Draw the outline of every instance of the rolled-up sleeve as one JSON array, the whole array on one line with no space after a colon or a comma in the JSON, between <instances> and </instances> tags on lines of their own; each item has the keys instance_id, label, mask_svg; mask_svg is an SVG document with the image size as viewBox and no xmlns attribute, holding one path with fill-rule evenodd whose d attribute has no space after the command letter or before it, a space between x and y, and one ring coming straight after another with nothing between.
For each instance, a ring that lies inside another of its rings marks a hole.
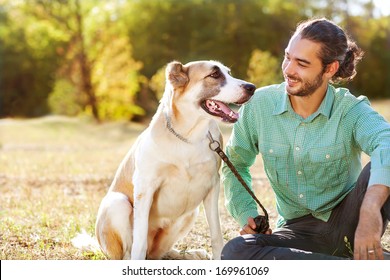
<instances>
[{"instance_id":1,"label":"rolled-up sleeve","mask_svg":"<svg viewBox=\"0 0 390 280\"><path fill-rule=\"evenodd\" d=\"M385 185L389 187L390 187L390 147L386 147L388 148L377 149L372 153L371 158L371 174L369 182L369 186L371 186L377 184Z\"/></svg>"},{"instance_id":2,"label":"rolled-up sleeve","mask_svg":"<svg viewBox=\"0 0 390 280\"><path fill-rule=\"evenodd\" d=\"M371 164L371 173L369 182L369 186L380 184L390 187L390 124L378 113L371 108L369 104L362 102L357 105L356 107L351 110L356 112L360 110L363 114L357 114L357 119L354 134L356 141L364 152L370 156Z\"/></svg>"}]
</instances>

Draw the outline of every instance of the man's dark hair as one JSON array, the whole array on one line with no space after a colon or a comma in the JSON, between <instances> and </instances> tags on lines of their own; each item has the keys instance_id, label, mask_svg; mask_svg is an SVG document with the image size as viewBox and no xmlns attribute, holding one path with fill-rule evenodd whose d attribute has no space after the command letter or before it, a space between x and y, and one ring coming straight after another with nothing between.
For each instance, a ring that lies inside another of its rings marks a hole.
<instances>
[{"instance_id":1,"label":"man's dark hair","mask_svg":"<svg viewBox=\"0 0 390 280\"><path fill-rule=\"evenodd\" d=\"M331 63L338 60L340 66L338 70L332 78L331 82L336 83L347 82L352 80L356 74L356 65L362 58L364 53L347 35L338 25L324 18L319 19L313 19L299 23L294 35L300 35L302 39L310 40L321 44L321 52L318 54L322 62L324 69Z\"/></svg>"}]
</instances>

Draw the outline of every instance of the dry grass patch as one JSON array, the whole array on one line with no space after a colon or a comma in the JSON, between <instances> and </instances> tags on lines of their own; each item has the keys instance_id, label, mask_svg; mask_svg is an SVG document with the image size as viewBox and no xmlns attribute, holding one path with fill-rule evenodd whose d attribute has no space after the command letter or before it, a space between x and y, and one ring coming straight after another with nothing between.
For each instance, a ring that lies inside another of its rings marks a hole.
<instances>
[{"instance_id":1,"label":"dry grass patch","mask_svg":"<svg viewBox=\"0 0 390 280\"><path fill-rule=\"evenodd\" d=\"M70 241L82 228L93 234L96 215L99 204L109 185L117 166L132 143L133 137L141 132L143 127L121 123L98 125L79 120L55 117L36 120L3 120L0 124L2 133L0 140L2 147L0 157L0 186L2 194L0 198L0 259L101 259L105 256L84 254L72 247Z\"/></svg>"}]
</instances>

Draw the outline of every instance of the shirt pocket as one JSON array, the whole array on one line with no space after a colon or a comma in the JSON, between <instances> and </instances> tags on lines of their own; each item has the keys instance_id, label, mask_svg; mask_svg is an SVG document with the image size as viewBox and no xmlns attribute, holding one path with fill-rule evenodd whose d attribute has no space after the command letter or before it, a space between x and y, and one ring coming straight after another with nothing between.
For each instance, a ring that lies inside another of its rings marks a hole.
<instances>
[{"instance_id":1,"label":"shirt pocket","mask_svg":"<svg viewBox=\"0 0 390 280\"><path fill-rule=\"evenodd\" d=\"M324 188L337 186L344 185L348 181L349 175L349 166L346 152L344 144L337 144L335 145L313 149L309 151L310 164L311 168L312 180L314 179L314 184L319 187Z\"/></svg>"},{"instance_id":2,"label":"shirt pocket","mask_svg":"<svg viewBox=\"0 0 390 280\"><path fill-rule=\"evenodd\" d=\"M264 169L272 185L278 184L281 185L286 185L288 182L288 159L290 151L290 147L289 145L265 142L259 144L259 150L262 155L264 165Z\"/></svg>"}]
</instances>

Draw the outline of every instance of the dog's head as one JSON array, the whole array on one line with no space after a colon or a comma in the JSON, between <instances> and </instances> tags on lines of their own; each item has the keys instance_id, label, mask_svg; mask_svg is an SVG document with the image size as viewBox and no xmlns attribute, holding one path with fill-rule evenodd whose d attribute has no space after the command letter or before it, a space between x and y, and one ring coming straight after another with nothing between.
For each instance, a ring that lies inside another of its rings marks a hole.
<instances>
[{"instance_id":1,"label":"dog's head","mask_svg":"<svg viewBox=\"0 0 390 280\"><path fill-rule=\"evenodd\" d=\"M170 105L173 111L180 110L179 105L185 103L190 103L193 108L185 108L184 110L198 109L210 116L216 117L224 122L233 123L238 120L238 114L227 105L232 104L241 105L248 101L256 90L254 85L245 81L231 77L229 68L216 61L197 61L188 63L184 65L175 61L168 64L166 70L166 78L167 82L166 91L170 96Z\"/></svg>"}]
</instances>

